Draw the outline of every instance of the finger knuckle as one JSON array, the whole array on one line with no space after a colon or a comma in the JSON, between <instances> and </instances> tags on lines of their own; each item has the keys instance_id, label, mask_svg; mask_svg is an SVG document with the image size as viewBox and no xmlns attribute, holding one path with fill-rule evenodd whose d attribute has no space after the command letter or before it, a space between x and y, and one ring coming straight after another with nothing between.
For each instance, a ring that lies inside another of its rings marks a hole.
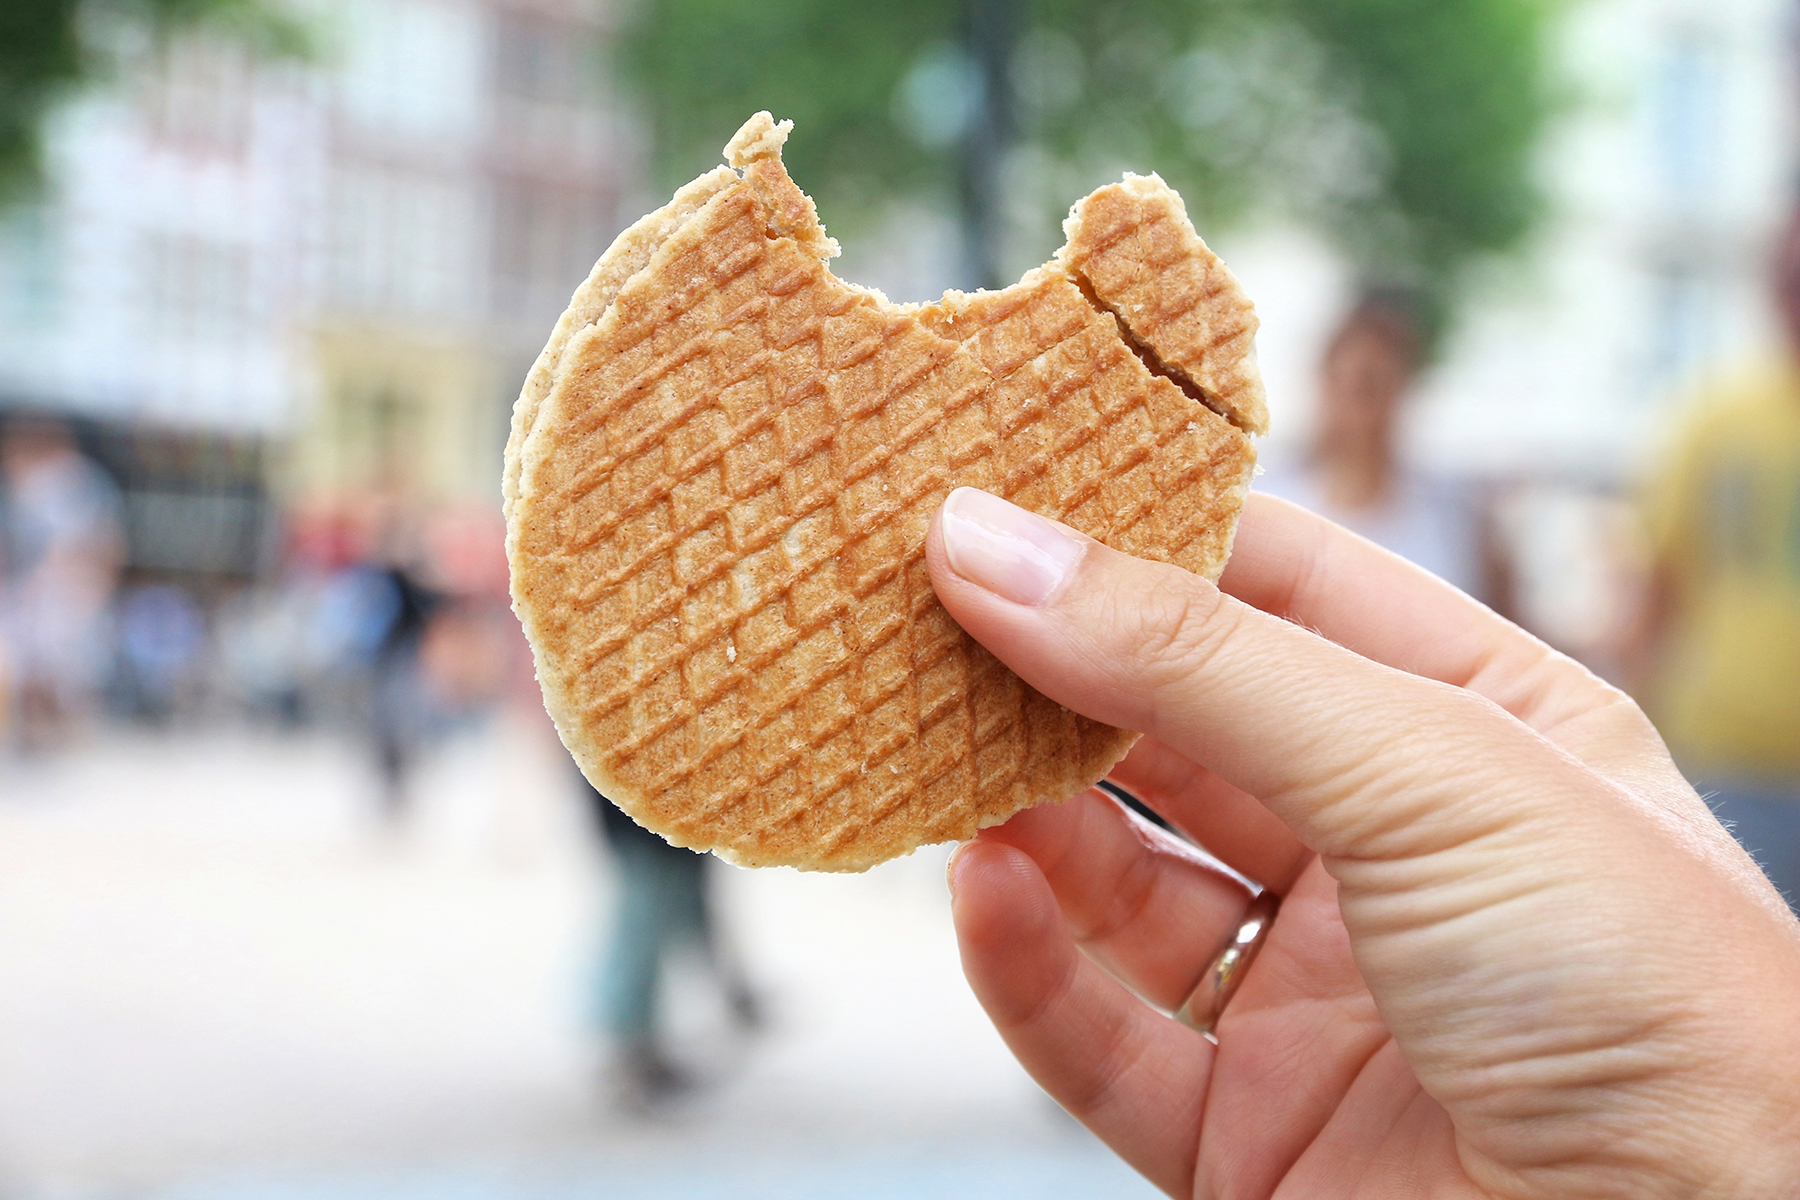
<instances>
[{"instance_id":1,"label":"finger knuckle","mask_svg":"<svg viewBox=\"0 0 1800 1200\"><path fill-rule=\"evenodd\" d=\"M1132 644L1143 676L1153 685L1185 679L1205 671L1229 641L1238 620L1222 595L1215 589L1200 587L1193 580L1161 576L1135 596L1121 596L1121 601L1130 603L1130 618L1127 625L1133 632Z\"/></svg>"},{"instance_id":2,"label":"finger knuckle","mask_svg":"<svg viewBox=\"0 0 1800 1200\"><path fill-rule=\"evenodd\" d=\"M1109 1110L1124 1106L1133 1081L1141 1068L1141 1047L1135 1044L1129 1021L1115 1017L1094 1031L1090 1069L1084 1077L1074 1080L1062 1100L1071 1112L1081 1119L1098 1119Z\"/></svg>"}]
</instances>

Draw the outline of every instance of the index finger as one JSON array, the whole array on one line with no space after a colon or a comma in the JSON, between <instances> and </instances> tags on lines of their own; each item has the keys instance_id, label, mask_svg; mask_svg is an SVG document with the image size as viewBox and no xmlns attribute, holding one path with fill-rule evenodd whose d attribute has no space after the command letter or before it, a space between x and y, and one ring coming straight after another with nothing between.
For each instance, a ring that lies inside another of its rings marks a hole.
<instances>
[{"instance_id":1,"label":"index finger","mask_svg":"<svg viewBox=\"0 0 1800 1200\"><path fill-rule=\"evenodd\" d=\"M1220 581L1221 590L1257 608L1310 629L1371 660L1480 694L1599 770L1616 762L1641 762L1646 753L1661 753L1661 743L1629 699L1575 662L1424 569L1315 514L1278 498L1253 493L1247 498L1230 561Z\"/></svg>"}]
</instances>

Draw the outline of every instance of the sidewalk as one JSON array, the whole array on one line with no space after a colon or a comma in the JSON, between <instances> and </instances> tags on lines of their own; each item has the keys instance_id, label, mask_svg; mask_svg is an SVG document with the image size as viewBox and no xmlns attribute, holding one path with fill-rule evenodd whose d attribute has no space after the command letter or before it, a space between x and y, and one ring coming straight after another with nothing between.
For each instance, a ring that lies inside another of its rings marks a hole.
<instances>
[{"instance_id":1,"label":"sidewalk","mask_svg":"<svg viewBox=\"0 0 1800 1200\"><path fill-rule=\"evenodd\" d=\"M1042 1096L1007 1055L962 983L948 922L940 849L854 877L722 870L721 905L773 1007L772 1029L748 1048L730 1045L701 988L680 989L677 1016L719 1084L688 1107L653 1124L626 1122L601 1105L579 1007L608 892L605 870L555 754L536 723L497 724L447 745L425 771L414 825L392 838L374 825L374 782L353 749L331 739L237 735L108 738L55 765L0 764L0 1197L4 1200L346 1200L381 1197L519 1200L584 1197L1126 1197L1155 1195Z\"/></svg>"}]
</instances>

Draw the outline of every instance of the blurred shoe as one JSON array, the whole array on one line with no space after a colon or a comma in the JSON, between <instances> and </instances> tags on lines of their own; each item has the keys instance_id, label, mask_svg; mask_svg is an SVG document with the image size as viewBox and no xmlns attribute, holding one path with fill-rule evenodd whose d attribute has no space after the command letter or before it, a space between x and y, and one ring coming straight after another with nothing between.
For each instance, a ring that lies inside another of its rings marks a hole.
<instances>
[{"instance_id":1,"label":"blurred shoe","mask_svg":"<svg viewBox=\"0 0 1800 1200\"><path fill-rule=\"evenodd\" d=\"M695 1090L697 1082L691 1074L670 1061L651 1041L646 1040L623 1047L608 1072L610 1085L619 1107L637 1114L653 1114Z\"/></svg>"},{"instance_id":2,"label":"blurred shoe","mask_svg":"<svg viewBox=\"0 0 1800 1200\"><path fill-rule=\"evenodd\" d=\"M751 1033L763 1031L769 1021L763 1003L754 991L745 985L740 984L730 987L727 998L733 1021L740 1030Z\"/></svg>"}]
</instances>

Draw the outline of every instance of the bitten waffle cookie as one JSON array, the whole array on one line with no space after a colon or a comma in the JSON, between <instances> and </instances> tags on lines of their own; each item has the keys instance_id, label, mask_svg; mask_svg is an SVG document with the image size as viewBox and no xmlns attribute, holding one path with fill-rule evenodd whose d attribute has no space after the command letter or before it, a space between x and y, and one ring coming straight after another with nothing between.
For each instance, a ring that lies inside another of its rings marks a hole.
<instances>
[{"instance_id":1,"label":"bitten waffle cookie","mask_svg":"<svg viewBox=\"0 0 1800 1200\"><path fill-rule=\"evenodd\" d=\"M727 145L727 161L620 236L575 295L517 401L504 482L514 605L532 644L548 711L587 777L635 819L673 841L745 864L856 871L930 843L960 838L1032 804L1063 799L1103 777L1137 737L1078 716L1033 691L960 630L936 600L922 558L933 511L954 486L981 487L1126 551L1216 578L1224 564L1267 415L1252 350L1257 317L1233 278L1193 232L1179 197L1158 179L1129 176L1076 204L1059 257L1000 293L950 294L933 306L902 306L832 276L825 262L838 251L779 158L790 124L759 113Z\"/></svg>"}]
</instances>

